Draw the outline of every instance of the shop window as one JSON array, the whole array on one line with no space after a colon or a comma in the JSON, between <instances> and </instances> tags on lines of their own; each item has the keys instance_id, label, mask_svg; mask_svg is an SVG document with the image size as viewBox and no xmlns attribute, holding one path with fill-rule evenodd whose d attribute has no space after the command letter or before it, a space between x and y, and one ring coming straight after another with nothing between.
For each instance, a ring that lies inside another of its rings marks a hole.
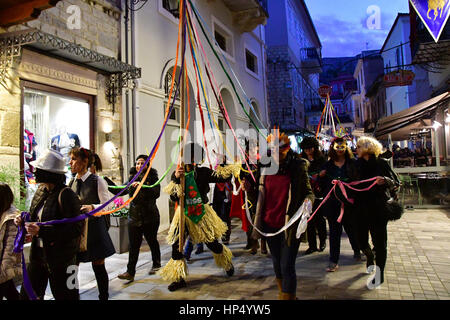
<instances>
[{"instance_id":1,"label":"shop window","mask_svg":"<svg viewBox=\"0 0 450 320\"><path fill-rule=\"evenodd\" d=\"M251 71L256 74L258 74L258 70L257 57L253 54L247 49L245 50L246 60L246 65L247 69Z\"/></svg>"},{"instance_id":2,"label":"shop window","mask_svg":"<svg viewBox=\"0 0 450 320\"><path fill-rule=\"evenodd\" d=\"M83 147L89 149L93 148L93 140L92 97L86 95L78 94L71 96L69 91L60 89L63 94L44 91L34 88L25 87L23 94L23 113L24 155L24 170L26 174L28 184L34 184L34 179L33 170L29 163L38 158L46 149L53 149L62 153L65 158L67 173L67 183L72 177L69 168L69 152L74 147ZM46 87L41 85L35 85L39 87Z\"/></svg>"}]
</instances>

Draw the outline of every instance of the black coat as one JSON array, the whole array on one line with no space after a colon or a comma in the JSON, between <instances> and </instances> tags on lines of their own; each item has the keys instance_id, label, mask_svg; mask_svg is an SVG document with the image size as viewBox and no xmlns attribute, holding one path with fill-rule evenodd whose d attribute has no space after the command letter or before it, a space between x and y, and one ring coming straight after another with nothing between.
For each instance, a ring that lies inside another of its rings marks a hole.
<instances>
[{"instance_id":1,"label":"black coat","mask_svg":"<svg viewBox=\"0 0 450 320\"><path fill-rule=\"evenodd\" d=\"M141 226L144 224L152 223L159 218L159 211L157 206L156 201L160 196L160 184L152 188L142 188L134 200L130 204L129 214L128 221L130 225L137 226ZM156 169L152 168L151 167L150 172L145 181L144 185L148 186L152 185L158 181L158 173ZM135 187L130 187L127 191L131 197L133 195L136 189ZM142 181L144 174L143 172L135 181L138 182Z\"/></svg>"},{"instance_id":2,"label":"black coat","mask_svg":"<svg viewBox=\"0 0 450 320\"><path fill-rule=\"evenodd\" d=\"M43 251L38 246L38 237L33 237L31 247L30 260L45 263L56 265L66 264L69 261L73 261L79 249L79 241L84 221L74 223L67 223L55 225L41 226L39 232L39 236L43 241ZM72 218L80 215L81 203L77 195L70 189L65 189L61 195L61 208L58 202L58 198L61 190L67 186L61 184L56 186L50 192L45 189L44 186L40 186L34 196L30 207L31 221L38 222L38 213L43 203L44 205L41 220L42 222L67 218Z\"/></svg>"},{"instance_id":3,"label":"black coat","mask_svg":"<svg viewBox=\"0 0 450 320\"><path fill-rule=\"evenodd\" d=\"M398 177L391 168L387 160L378 157L378 158L372 155L368 161L359 158L356 163L357 164L358 180L364 180L379 176L384 177L386 182L384 185L375 185L371 190L364 192L355 192L355 204L361 217L371 220L376 219L380 219L387 220L385 207L388 199L395 194L395 189L400 185ZM361 183L357 188L360 189L367 187L373 182Z\"/></svg>"}]
</instances>

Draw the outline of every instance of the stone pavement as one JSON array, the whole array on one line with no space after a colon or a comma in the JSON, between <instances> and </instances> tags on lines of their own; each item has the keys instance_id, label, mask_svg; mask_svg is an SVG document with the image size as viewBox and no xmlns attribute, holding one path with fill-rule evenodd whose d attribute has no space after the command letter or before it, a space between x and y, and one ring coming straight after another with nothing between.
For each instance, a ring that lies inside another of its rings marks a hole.
<instances>
[{"instance_id":1,"label":"stone pavement","mask_svg":"<svg viewBox=\"0 0 450 320\"><path fill-rule=\"evenodd\" d=\"M298 283L297 294L299 299L316 299L385 300L389 299L404 300L418 299L423 300L450 300L450 210L416 210L406 210L402 219L388 224L388 255L385 278L385 282L380 289L370 290L365 286L370 276L365 273L365 262L357 262L353 260L353 253L345 233L343 233L339 269L332 274L325 271L328 261L328 248L323 252L306 256L302 255L307 248L307 243L302 243L296 262ZM117 254L107 259L106 264L110 279L110 300L162 300L181 300L186 299L199 300L220 299L243 300L271 300L277 298L277 290L270 256L261 254L251 255L244 250L245 242L245 234L240 228L240 221L234 219L230 247L234 255L235 275L229 279L222 269L216 268L212 255L209 250L199 255L192 254L192 262L188 263L189 275L187 279L188 287L174 292L168 292L167 284L159 276L147 274L151 266L151 256L147 246L142 247L135 280L131 283L118 279L117 275L126 270L128 254ZM98 295L94 276L90 264L81 264L79 276L81 300L96 300ZM163 265L171 258L171 248L165 242L165 231L159 234ZM52 297L49 289L47 299Z\"/></svg>"}]
</instances>

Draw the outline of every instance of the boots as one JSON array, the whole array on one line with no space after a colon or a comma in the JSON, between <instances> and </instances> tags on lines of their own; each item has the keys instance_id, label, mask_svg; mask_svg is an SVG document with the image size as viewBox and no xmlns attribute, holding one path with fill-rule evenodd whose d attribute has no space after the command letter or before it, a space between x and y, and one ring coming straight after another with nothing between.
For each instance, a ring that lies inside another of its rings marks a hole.
<instances>
[{"instance_id":1,"label":"boots","mask_svg":"<svg viewBox=\"0 0 450 320\"><path fill-rule=\"evenodd\" d=\"M288 293L282 292L281 295L281 299L279 300L297 300L296 295L292 293Z\"/></svg>"},{"instance_id":2,"label":"boots","mask_svg":"<svg viewBox=\"0 0 450 320\"><path fill-rule=\"evenodd\" d=\"M278 300L282 300L282 279L278 278L276 278L276 281L279 292L278 295Z\"/></svg>"}]
</instances>

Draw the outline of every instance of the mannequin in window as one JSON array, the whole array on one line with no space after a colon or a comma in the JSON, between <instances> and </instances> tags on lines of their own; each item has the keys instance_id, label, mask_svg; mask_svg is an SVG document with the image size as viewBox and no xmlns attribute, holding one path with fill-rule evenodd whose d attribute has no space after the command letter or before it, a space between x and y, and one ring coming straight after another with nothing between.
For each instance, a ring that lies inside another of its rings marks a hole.
<instances>
[{"instance_id":1,"label":"mannequin in window","mask_svg":"<svg viewBox=\"0 0 450 320\"><path fill-rule=\"evenodd\" d=\"M33 167L29 165L30 162L36 160L36 154L35 147L37 144L33 133L27 129L24 129L24 160L25 160L24 164L25 164L24 168L26 177L28 181L29 182L34 181L34 176L32 172L33 171Z\"/></svg>"},{"instance_id":2,"label":"mannequin in window","mask_svg":"<svg viewBox=\"0 0 450 320\"><path fill-rule=\"evenodd\" d=\"M51 148L62 153L66 159L67 162L69 152L72 148L76 147L80 147L80 141L78 135L74 133L68 133L66 127L61 125L58 129L58 135L57 135L51 139Z\"/></svg>"}]
</instances>

